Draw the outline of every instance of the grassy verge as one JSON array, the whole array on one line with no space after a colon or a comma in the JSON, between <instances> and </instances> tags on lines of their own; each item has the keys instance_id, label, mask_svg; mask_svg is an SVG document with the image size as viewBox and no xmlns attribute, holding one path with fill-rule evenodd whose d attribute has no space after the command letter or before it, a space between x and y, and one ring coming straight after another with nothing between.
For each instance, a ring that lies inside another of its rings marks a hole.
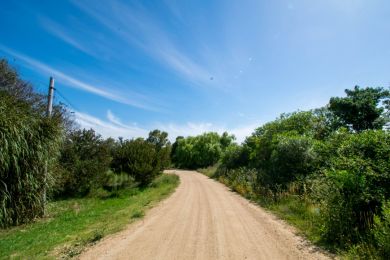
<instances>
[{"instance_id":1,"label":"grassy verge","mask_svg":"<svg viewBox=\"0 0 390 260\"><path fill-rule=\"evenodd\" d=\"M311 241L318 245L320 245L329 249L327 245L321 244L320 237L321 234L320 217L318 209L312 204L298 197L291 195L285 197L280 199L276 202L264 202L258 201L258 204L268 209L280 218L285 220L297 228L299 232Z\"/></svg>"},{"instance_id":2,"label":"grassy verge","mask_svg":"<svg viewBox=\"0 0 390 260\"><path fill-rule=\"evenodd\" d=\"M198 169L198 171L206 175L219 181L244 197L256 203L293 226L297 228L298 233L303 236L316 245L330 252L339 259L390 259L385 253L387 249L378 250L372 236L375 235L379 237L379 241L384 241L379 245L384 248L388 248L389 234L390 227L386 221L382 220L382 226L372 231L376 232L361 242L356 244L347 246L343 248L337 245L325 241L322 237L323 221L319 207L303 196L295 195L294 192L283 192L270 194L270 196L257 194L253 192L251 184L239 179L231 179L221 176L216 176L217 167L213 166L208 168ZM388 215L390 217L390 209Z\"/></svg>"},{"instance_id":3,"label":"grassy verge","mask_svg":"<svg viewBox=\"0 0 390 260\"><path fill-rule=\"evenodd\" d=\"M197 169L197 171L211 178L213 178L217 169L219 165L217 164L215 164L215 165L207 167L208 168L201 168Z\"/></svg>"},{"instance_id":4,"label":"grassy verge","mask_svg":"<svg viewBox=\"0 0 390 260\"><path fill-rule=\"evenodd\" d=\"M143 188L128 188L116 192L110 197L104 199L100 198L93 198L71 199L49 203L47 219L40 219L34 223L5 230L0 230L0 258L21 258L23 259L71 257L80 253L84 247L97 241L106 235L119 231L134 220L143 216L145 211L157 202L171 194L177 186L179 182L179 178L174 175L162 175L153 182L149 187Z\"/></svg>"}]
</instances>

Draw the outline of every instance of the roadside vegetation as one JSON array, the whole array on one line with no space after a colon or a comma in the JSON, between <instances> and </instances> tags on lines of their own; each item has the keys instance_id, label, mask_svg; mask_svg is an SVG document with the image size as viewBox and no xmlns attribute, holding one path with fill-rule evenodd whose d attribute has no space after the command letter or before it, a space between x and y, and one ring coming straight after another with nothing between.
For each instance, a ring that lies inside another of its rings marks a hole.
<instances>
[{"instance_id":1,"label":"roadside vegetation","mask_svg":"<svg viewBox=\"0 0 390 260\"><path fill-rule=\"evenodd\" d=\"M174 190L178 183L178 177L162 175L163 170L170 165L171 144L168 140L168 134L158 130L151 131L146 139L142 138L127 140L120 138L116 140L111 138L105 139L91 129L81 129L75 123L67 107L60 103L54 105L52 116L48 117L46 113L47 102L45 95L37 93L31 84L20 78L16 70L9 66L6 60L0 60L0 258L13 256L23 258L50 257L53 249L64 244L69 245L71 251L77 244L76 252L87 244L121 228L132 219L142 217L145 209L151 203L158 201Z\"/></svg>"},{"instance_id":2,"label":"roadside vegetation","mask_svg":"<svg viewBox=\"0 0 390 260\"><path fill-rule=\"evenodd\" d=\"M230 187L235 191L269 209L301 230L309 239L335 253L348 258L377 259L390 259L390 210L390 134L388 130L390 97L389 91L381 88L356 88L346 91L346 97L335 97L330 99L329 104L325 107L309 111L301 111L282 115L277 119L258 128L242 144L230 143L213 161L219 164L202 164L200 171L216 179ZM194 167L198 167L196 147L187 146L186 154L178 156L173 153L174 162L179 166L183 165L181 161L175 161L180 158L192 158ZM172 146L181 146L185 139L180 139ZM213 144L205 144L204 147L213 147ZM200 138L191 136L190 140ZM174 153L184 151L176 149ZM203 158L198 159L203 162Z\"/></svg>"},{"instance_id":3,"label":"roadside vegetation","mask_svg":"<svg viewBox=\"0 0 390 260\"><path fill-rule=\"evenodd\" d=\"M146 187L130 187L114 192L106 193L84 198L76 198L54 201L49 203L47 216L31 224L27 224L0 231L0 258L5 258L9 257L27 259L32 258L66 258L76 256L86 247L96 242L108 234L119 231L131 222L144 216L145 210L154 205L173 191L177 185L179 180L176 175L164 175L157 178L150 184Z\"/></svg>"}]
</instances>

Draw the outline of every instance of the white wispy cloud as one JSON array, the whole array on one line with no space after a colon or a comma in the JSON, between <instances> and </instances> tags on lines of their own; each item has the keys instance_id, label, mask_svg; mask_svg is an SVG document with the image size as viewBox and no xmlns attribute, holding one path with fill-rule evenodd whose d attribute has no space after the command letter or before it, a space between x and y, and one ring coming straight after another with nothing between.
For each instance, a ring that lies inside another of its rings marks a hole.
<instances>
[{"instance_id":1,"label":"white wispy cloud","mask_svg":"<svg viewBox=\"0 0 390 260\"><path fill-rule=\"evenodd\" d=\"M156 111L158 109L151 105L139 102L139 98L137 100L133 100L123 96L124 95L115 94L113 90L109 90L99 87L97 87L70 76L41 62L37 60L1 45L0 44L0 49L12 56L22 61L27 64L30 68L49 74L59 80L64 84L70 87L75 88L97 95L116 102L132 106L143 109ZM137 97L143 97L143 96L137 93L136 94Z\"/></svg>"},{"instance_id":2,"label":"white wispy cloud","mask_svg":"<svg viewBox=\"0 0 390 260\"><path fill-rule=\"evenodd\" d=\"M159 22L152 18L146 11L141 8L136 10L130 8L125 4L119 1L112 1L108 4L100 5L92 5L87 2L73 1L73 4L94 18L109 29L125 42L135 46L143 50L147 55L156 60L162 65L167 66L185 79L195 83L200 83L204 85L217 85L209 79L218 72L207 62L200 63L194 61L194 59L181 50L172 38L159 24Z\"/></svg>"},{"instance_id":3,"label":"white wispy cloud","mask_svg":"<svg viewBox=\"0 0 390 260\"><path fill-rule=\"evenodd\" d=\"M92 56L96 57L96 53L94 53L92 49L87 47L76 38L76 37L72 36L72 33L62 26L56 23L50 19L46 17L40 17L40 21L43 28L51 34L69 44L79 50Z\"/></svg>"},{"instance_id":4,"label":"white wispy cloud","mask_svg":"<svg viewBox=\"0 0 390 260\"><path fill-rule=\"evenodd\" d=\"M107 112L108 121L104 120L98 118L85 113L79 112L75 112L75 121L83 128L90 129L90 128L94 129L97 133L101 134L105 138L112 137L114 138L123 137L127 139L138 137L146 137L149 131L132 125L125 125L121 123L118 124L117 119L111 112Z\"/></svg>"},{"instance_id":5,"label":"white wispy cloud","mask_svg":"<svg viewBox=\"0 0 390 260\"><path fill-rule=\"evenodd\" d=\"M234 127L232 128L220 126L211 123L199 122L201 123L189 122L184 124L164 123L155 123L147 127L140 127L134 124L125 124L115 115L109 110L107 110L106 121L85 113L79 112L75 112L75 118L77 123L83 128L91 128L106 138L111 137L115 138L122 137L129 139L139 137L147 137L150 130L157 129L165 131L169 134L169 138L173 143L177 136L193 136L205 133L206 132L216 132L220 134L226 131L230 134L234 134L237 142L241 143L246 137L250 135L259 124L255 123Z\"/></svg>"}]
</instances>

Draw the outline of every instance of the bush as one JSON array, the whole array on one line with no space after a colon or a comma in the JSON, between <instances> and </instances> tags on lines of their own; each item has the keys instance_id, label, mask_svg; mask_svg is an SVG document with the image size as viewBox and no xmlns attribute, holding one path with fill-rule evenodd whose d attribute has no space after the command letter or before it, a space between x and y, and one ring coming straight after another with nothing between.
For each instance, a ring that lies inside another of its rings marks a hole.
<instances>
[{"instance_id":1,"label":"bush","mask_svg":"<svg viewBox=\"0 0 390 260\"><path fill-rule=\"evenodd\" d=\"M154 146L156 153L157 158L156 159L157 163L156 164L160 171L161 171L169 166L170 166L171 160L170 162L171 147L170 143L168 139L168 133L164 132L160 132L162 131L156 129L150 132L148 137L146 141Z\"/></svg>"},{"instance_id":2,"label":"bush","mask_svg":"<svg viewBox=\"0 0 390 260\"><path fill-rule=\"evenodd\" d=\"M378 254L385 259L389 259L390 257L390 201L385 202L382 207L382 211L381 215L378 215L374 217L374 227L372 231L375 240L376 246L378 250Z\"/></svg>"},{"instance_id":3,"label":"bush","mask_svg":"<svg viewBox=\"0 0 390 260\"><path fill-rule=\"evenodd\" d=\"M103 184L103 188L108 191L116 191L123 188L128 187L129 187L135 184L135 181L133 177L124 172L119 173L115 173L111 171L110 170L107 174L107 182Z\"/></svg>"},{"instance_id":4,"label":"bush","mask_svg":"<svg viewBox=\"0 0 390 260\"><path fill-rule=\"evenodd\" d=\"M247 197L252 197L258 190L258 185L257 187L258 182L257 177L258 179L258 172L254 169L243 168L229 169L223 167L219 167L215 173L215 177L219 179L222 182L230 187L235 191Z\"/></svg>"},{"instance_id":5,"label":"bush","mask_svg":"<svg viewBox=\"0 0 390 260\"><path fill-rule=\"evenodd\" d=\"M357 175L351 172L345 171L329 171L326 175L327 189L324 193L326 196L322 198L321 208L323 221L322 237L328 242L334 243L342 247L356 243L361 241L364 230L368 228L370 224L370 215L364 210L365 206L366 179L362 176Z\"/></svg>"},{"instance_id":6,"label":"bush","mask_svg":"<svg viewBox=\"0 0 390 260\"><path fill-rule=\"evenodd\" d=\"M224 152L221 158L221 164L225 167L229 169L231 169L245 166L248 162L248 158L249 156L247 150L244 149L246 148L237 144L233 143L233 144L229 145Z\"/></svg>"},{"instance_id":7,"label":"bush","mask_svg":"<svg viewBox=\"0 0 390 260\"><path fill-rule=\"evenodd\" d=\"M386 236L388 232L388 227L384 203L390 199L390 132L382 130L367 130L356 132L350 129L341 127L344 122L339 119L327 109L322 109L309 112L299 112L285 115L259 128L248 138L242 146L232 145L227 148L221 159L221 163L216 174L219 180L245 196L258 198L262 201L276 203L285 196L295 196L319 209L321 233L321 240L327 244L340 249L350 250L354 252L363 252L370 257L376 257L375 249L386 257L387 247L383 245L388 242Z\"/></svg>"},{"instance_id":8,"label":"bush","mask_svg":"<svg viewBox=\"0 0 390 260\"><path fill-rule=\"evenodd\" d=\"M241 150L241 154L234 155L241 158L237 160L244 162L243 164L238 163L236 167L240 167L244 166L257 169L260 175L258 179L262 185L276 191L282 189L286 189L289 183L302 178L316 171L319 166L317 153L314 148L320 140L329 134L328 132L332 125L332 121L327 121L324 115L324 111L316 111L314 112L300 112L289 114L285 114L276 120L265 125L257 129L251 136L247 138ZM234 159L230 164L227 160L223 161L224 166L232 168L235 163Z\"/></svg>"},{"instance_id":9,"label":"bush","mask_svg":"<svg viewBox=\"0 0 390 260\"><path fill-rule=\"evenodd\" d=\"M360 242L366 239L373 224L374 215L381 214L381 208L384 202L389 198L390 192L390 171L389 167L390 157L390 134L380 130L370 130L355 134L351 134L341 133L342 141L336 133L329 141L330 145L324 146L329 149L334 151L324 153L327 154L333 153L332 157L328 158L330 162L326 169L324 169L325 175L320 177L323 181L315 187L314 194L322 204L322 209L324 221L323 234L325 240L344 246ZM337 145L333 144L337 141Z\"/></svg>"},{"instance_id":10,"label":"bush","mask_svg":"<svg viewBox=\"0 0 390 260\"><path fill-rule=\"evenodd\" d=\"M313 168L316 155L313 149L312 140L309 138L302 136L294 136L278 135L275 147L271 154L270 162L271 166L268 173L271 184L282 185L287 188L287 184L313 172Z\"/></svg>"},{"instance_id":11,"label":"bush","mask_svg":"<svg viewBox=\"0 0 390 260\"><path fill-rule=\"evenodd\" d=\"M5 227L11 225L16 225L30 221L35 218L43 215L44 209L47 180L50 176L53 163L58 151L58 146L62 132L61 122L62 123L61 112L57 107L54 111L53 117L50 119L45 117L45 103L43 97L33 92L31 86L20 79L15 71L9 67L5 61L1 59L0 64L0 226ZM45 168L48 164L48 176L45 175Z\"/></svg>"},{"instance_id":12,"label":"bush","mask_svg":"<svg viewBox=\"0 0 390 260\"><path fill-rule=\"evenodd\" d=\"M55 182L56 184L53 190L54 196L86 196L92 189L101 187L109 181L107 173L112 158L111 157L109 147L100 135L96 134L92 129L90 130L82 129L84 130L77 130L70 133L64 143L61 150L61 155L59 159L58 175Z\"/></svg>"},{"instance_id":13,"label":"bush","mask_svg":"<svg viewBox=\"0 0 390 260\"><path fill-rule=\"evenodd\" d=\"M154 178L160 174L161 170L161 166L159 162L158 153L156 150L154 145L148 142L141 138L133 140L128 140L124 141L118 149L115 155L115 162L116 168L134 177L135 181L143 185L150 183Z\"/></svg>"}]
</instances>

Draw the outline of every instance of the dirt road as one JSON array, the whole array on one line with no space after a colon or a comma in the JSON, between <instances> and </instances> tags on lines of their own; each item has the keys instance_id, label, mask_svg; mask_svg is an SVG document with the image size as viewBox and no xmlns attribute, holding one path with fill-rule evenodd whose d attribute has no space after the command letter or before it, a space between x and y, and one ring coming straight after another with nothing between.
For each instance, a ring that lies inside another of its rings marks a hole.
<instances>
[{"instance_id":1,"label":"dirt road","mask_svg":"<svg viewBox=\"0 0 390 260\"><path fill-rule=\"evenodd\" d=\"M81 255L81 259L328 259L322 253L303 239L295 235L293 229L275 217L230 191L225 186L198 173L189 171L172 171L180 176L181 184L172 196L147 213L144 219L132 225L127 229L115 235L105 239Z\"/></svg>"}]
</instances>

